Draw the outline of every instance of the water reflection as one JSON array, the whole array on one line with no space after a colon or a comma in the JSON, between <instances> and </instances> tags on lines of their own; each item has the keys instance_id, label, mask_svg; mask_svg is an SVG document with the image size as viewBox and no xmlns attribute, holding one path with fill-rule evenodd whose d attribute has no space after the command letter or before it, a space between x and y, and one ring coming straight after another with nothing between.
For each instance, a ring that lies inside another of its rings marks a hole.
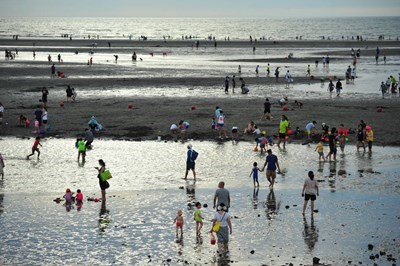
<instances>
[{"instance_id":1,"label":"water reflection","mask_svg":"<svg viewBox=\"0 0 400 266\"><path fill-rule=\"evenodd\" d=\"M310 253L314 248L315 246L318 241L318 230L316 226L315 227L314 219L315 218L311 217L311 225L309 225L307 220L306 216L303 216L304 229L303 233L303 237L306 244Z\"/></svg>"},{"instance_id":2,"label":"water reflection","mask_svg":"<svg viewBox=\"0 0 400 266\"><path fill-rule=\"evenodd\" d=\"M197 201L195 195L196 181L194 180L192 181L186 180L186 184L185 182L186 187L186 191L187 199L188 203L192 203L191 205L195 204Z\"/></svg>"},{"instance_id":3,"label":"water reflection","mask_svg":"<svg viewBox=\"0 0 400 266\"><path fill-rule=\"evenodd\" d=\"M253 200L252 198L253 209L257 209L258 208L258 204L259 202L258 197L259 187L257 187L253 189Z\"/></svg>"},{"instance_id":4,"label":"water reflection","mask_svg":"<svg viewBox=\"0 0 400 266\"><path fill-rule=\"evenodd\" d=\"M111 222L112 221L110 215L109 216L109 211L106 207L106 202L104 201L102 201L99 214L98 225L100 233L101 234L105 232L108 226Z\"/></svg>"},{"instance_id":5,"label":"water reflection","mask_svg":"<svg viewBox=\"0 0 400 266\"><path fill-rule=\"evenodd\" d=\"M336 191L336 184L337 168L337 163L335 162L329 162L329 174L328 181L331 193Z\"/></svg>"},{"instance_id":6,"label":"water reflection","mask_svg":"<svg viewBox=\"0 0 400 266\"><path fill-rule=\"evenodd\" d=\"M266 211L267 219L270 220L272 219L278 214L281 202L279 202L277 203L275 195L274 190L270 190L269 194L267 195L266 204Z\"/></svg>"}]
</instances>

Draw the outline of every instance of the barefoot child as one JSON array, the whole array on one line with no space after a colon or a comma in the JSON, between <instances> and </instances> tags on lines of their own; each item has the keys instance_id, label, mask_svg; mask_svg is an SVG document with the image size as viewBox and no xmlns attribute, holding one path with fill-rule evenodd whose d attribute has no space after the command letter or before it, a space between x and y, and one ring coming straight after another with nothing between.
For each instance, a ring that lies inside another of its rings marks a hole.
<instances>
[{"instance_id":1,"label":"barefoot child","mask_svg":"<svg viewBox=\"0 0 400 266\"><path fill-rule=\"evenodd\" d=\"M313 216L314 208L314 200L315 202L317 196L319 196L319 191L317 182L314 178L314 174L313 171L309 171L308 174L308 178L305 180L304 185L302 191L302 197L304 197L304 201L303 210L302 214L304 215L309 200L311 199L311 216Z\"/></svg>"},{"instance_id":2,"label":"barefoot child","mask_svg":"<svg viewBox=\"0 0 400 266\"><path fill-rule=\"evenodd\" d=\"M32 152L31 154L27 156L27 158L28 160L30 156L34 155L35 152L39 153L38 154L37 158L39 159L40 153L38 146L40 145L42 148L42 145L40 143L40 138L38 135L35 139L34 145L32 147Z\"/></svg>"},{"instance_id":3,"label":"barefoot child","mask_svg":"<svg viewBox=\"0 0 400 266\"><path fill-rule=\"evenodd\" d=\"M73 194L69 188L67 188L66 191L65 195L62 197L66 200L66 204L71 204L72 200Z\"/></svg>"},{"instance_id":4,"label":"barefoot child","mask_svg":"<svg viewBox=\"0 0 400 266\"><path fill-rule=\"evenodd\" d=\"M178 237L178 233L180 229L180 234L182 237L183 233L183 214L182 210L178 210L176 218L175 217L174 222L176 225L176 237Z\"/></svg>"},{"instance_id":5,"label":"barefoot child","mask_svg":"<svg viewBox=\"0 0 400 266\"><path fill-rule=\"evenodd\" d=\"M323 144L321 140L317 145L315 149L315 151L317 151L319 155L319 161L321 161L321 158L324 162L325 160L323 149Z\"/></svg>"},{"instance_id":6,"label":"barefoot child","mask_svg":"<svg viewBox=\"0 0 400 266\"><path fill-rule=\"evenodd\" d=\"M342 131L338 137L338 139L340 147L342 153L344 153L345 144L346 140L346 137Z\"/></svg>"},{"instance_id":7,"label":"barefoot child","mask_svg":"<svg viewBox=\"0 0 400 266\"><path fill-rule=\"evenodd\" d=\"M202 217L201 208L202 207L200 202L196 202L195 206L196 208L195 212L194 213L194 219L196 222L196 236L200 236L201 234L201 230L203 226L203 222L204 218Z\"/></svg>"},{"instance_id":8,"label":"barefoot child","mask_svg":"<svg viewBox=\"0 0 400 266\"><path fill-rule=\"evenodd\" d=\"M261 173L261 171L257 166L257 162L254 162L253 165L253 167L251 172L249 176L250 178L252 174L253 176L253 183L254 187L256 187L256 183L257 183L257 187L259 187L258 174L259 170Z\"/></svg>"}]
</instances>

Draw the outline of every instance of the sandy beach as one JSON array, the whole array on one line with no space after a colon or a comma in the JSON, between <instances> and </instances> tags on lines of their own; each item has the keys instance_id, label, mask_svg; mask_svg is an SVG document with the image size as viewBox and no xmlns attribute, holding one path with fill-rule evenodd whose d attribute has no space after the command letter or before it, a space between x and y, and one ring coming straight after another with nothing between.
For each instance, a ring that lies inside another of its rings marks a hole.
<instances>
[{"instance_id":1,"label":"sandy beach","mask_svg":"<svg viewBox=\"0 0 400 266\"><path fill-rule=\"evenodd\" d=\"M361 119L373 127L375 134L375 143L381 145L400 145L400 137L397 133L400 123L395 117L399 113L398 98L391 98L382 100L378 97L366 98L329 97L327 93L326 99L300 99L304 106L300 109L294 105L297 96L289 98L289 111L282 111L277 102L278 98L271 98L273 121L259 121L263 111L264 94L255 98L237 93L224 97L213 98L197 97L195 93L186 97L148 97L145 91L158 87L169 88L180 87L183 93L203 87L214 87L223 94L222 85L223 77L203 76L157 77L158 70L147 69L144 77L129 77L129 66L114 64L96 64L89 66L82 62L55 63L57 67L65 69L68 78L49 78L50 66L42 52L41 58L20 60L0 60L1 73L0 98L5 108L3 128L0 132L1 136L33 137L32 128L24 128L16 125L18 116L24 114L33 120L33 111L40 102L41 88L45 85L49 90L49 122L52 128L48 135L62 138L80 136L93 114L105 128L97 137L121 139L141 140L156 139L158 135L165 139L175 138L169 132L170 125L182 119L191 123L186 137L190 139L209 140L217 139L218 133L211 131L211 120L216 106L222 107L226 115L226 127L229 133L231 126L238 126L242 131L250 121L254 121L262 130L266 130L268 135L276 135L281 114L288 116L292 129L299 127L302 131L308 122L316 120L320 129L322 121L332 127L343 124L348 128L355 128ZM112 54L125 52L127 47L136 47L141 53L150 52L153 47L163 47L171 51L183 46L190 47L194 41L137 41L113 40L109 50L107 40L0 40L1 47L18 47L20 54L31 52L33 42L39 51L62 53L71 52L77 49L86 50L96 41L98 48ZM256 47L275 47L279 49L313 47L323 49L329 47L330 54L337 54L330 60L343 60L344 48L366 46L373 47L378 46L396 55L400 54L399 41L328 41L280 41L275 43L268 41L259 41ZM278 84L273 77L264 78L247 75L245 80L249 84L263 86L284 86L282 72ZM75 103L66 103L65 89L70 84L78 90L78 97ZM143 87L143 96L118 95L119 88L140 88ZM251 46L250 42L240 41L222 41L217 45L230 48ZM312 80L306 77L296 77L296 84L320 83L319 79L328 76L317 76ZM304 62L314 62L313 56L292 59ZM273 62L290 63L283 54L281 58L275 58ZM110 88L117 91L108 97L105 91ZM84 91L93 92L92 96L82 97ZM372 55L375 49L370 49L362 52ZM253 140L254 136L241 136L245 140ZM377 106L382 106L383 112L377 113ZM297 140L293 138L289 141L304 142L301 137ZM64 108L59 106L59 102L65 102ZM264 59L248 59L257 62ZM133 108L128 110L128 104L132 104ZM354 142L354 137L350 137L350 141ZM322 52L318 50L316 57ZM337 78L343 77L337 73ZM333 77L336 73L329 73ZM208 44L213 42L203 41Z\"/></svg>"}]
</instances>

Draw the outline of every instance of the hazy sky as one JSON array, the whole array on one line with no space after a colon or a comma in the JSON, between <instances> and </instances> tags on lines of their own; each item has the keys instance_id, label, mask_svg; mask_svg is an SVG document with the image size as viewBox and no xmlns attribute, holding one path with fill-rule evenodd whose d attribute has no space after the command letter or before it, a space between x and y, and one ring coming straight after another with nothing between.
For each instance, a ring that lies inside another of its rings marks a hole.
<instances>
[{"instance_id":1,"label":"hazy sky","mask_svg":"<svg viewBox=\"0 0 400 266\"><path fill-rule=\"evenodd\" d=\"M400 16L400 0L62 0L0 0L0 17L21 16L50 16L55 17L59 16L96 17L103 16L122 17L259 17L268 18L309 17L364 16Z\"/></svg>"}]
</instances>

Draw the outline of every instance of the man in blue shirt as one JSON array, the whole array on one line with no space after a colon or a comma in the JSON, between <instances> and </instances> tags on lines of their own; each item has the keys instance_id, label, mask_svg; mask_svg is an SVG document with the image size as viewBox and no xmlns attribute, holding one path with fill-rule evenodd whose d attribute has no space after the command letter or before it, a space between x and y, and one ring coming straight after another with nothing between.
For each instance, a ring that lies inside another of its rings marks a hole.
<instances>
[{"instance_id":1,"label":"man in blue shirt","mask_svg":"<svg viewBox=\"0 0 400 266\"><path fill-rule=\"evenodd\" d=\"M313 122L308 123L305 128L307 133L308 139L312 138L311 137L311 133L314 134L316 133L316 126L314 126L318 123L315 121L311 121Z\"/></svg>"},{"instance_id":2,"label":"man in blue shirt","mask_svg":"<svg viewBox=\"0 0 400 266\"><path fill-rule=\"evenodd\" d=\"M188 150L187 153L186 170L184 179L186 180L188 175L189 170L192 170L194 178L195 181L196 179L195 164L195 160L192 159L192 152L193 154L192 146L190 143L187 147Z\"/></svg>"},{"instance_id":3,"label":"man in blue shirt","mask_svg":"<svg viewBox=\"0 0 400 266\"><path fill-rule=\"evenodd\" d=\"M262 169L263 172L266 166L267 167L266 176L270 184L268 188L273 189L274 184L276 176L276 169L278 169L278 174L280 171L280 167L279 165L277 156L272 154L272 150L268 148L267 152L268 154L266 158L266 161Z\"/></svg>"}]
</instances>

